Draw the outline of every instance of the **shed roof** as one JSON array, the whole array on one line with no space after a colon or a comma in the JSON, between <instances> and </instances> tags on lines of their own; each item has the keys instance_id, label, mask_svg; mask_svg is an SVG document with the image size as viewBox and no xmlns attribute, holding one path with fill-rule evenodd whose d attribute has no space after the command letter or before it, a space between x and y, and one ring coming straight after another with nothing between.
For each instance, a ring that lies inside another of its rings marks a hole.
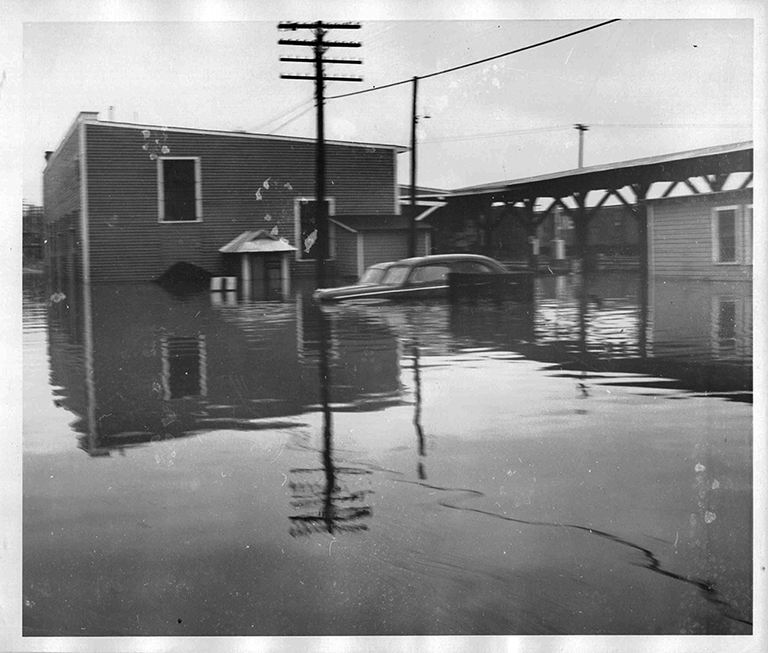
<instances>
[{"instance_id":1,"label":"shed roof","mask_svg":"<svg viewBox=\"0 0 768 653\"><path fill-rule=\"evenodd\" d=\"M296 248L292 246L284 239L270 233L263 229L253 231L246 231L219 249L220 253L267 253L296 251Z\"/></svg>"}]
</instances>

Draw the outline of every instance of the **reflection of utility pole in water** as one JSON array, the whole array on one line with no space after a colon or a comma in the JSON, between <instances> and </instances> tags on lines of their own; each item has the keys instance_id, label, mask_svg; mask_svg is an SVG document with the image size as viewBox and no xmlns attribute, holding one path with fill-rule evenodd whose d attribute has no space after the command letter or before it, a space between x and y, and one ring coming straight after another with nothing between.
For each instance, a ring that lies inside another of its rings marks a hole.
<instances>
[{"instance_id":1,"label":"reflection of utility pole in water","mask_svg":"<svg viewBox=\"0 0 768 653\"><path fill-rule=\"evenodd\" d=\"M417 344L413 344L413 351L414 374L415 388L415 410L413 422L416 432L418 441L419 461L417 467L417 472L419 479L424 480L427 478L424 464L424 459L426 455L425 439L421 423L421 383L419 361L419 348Z\"/></svg>"},{"instance_id":2,"label":"reflection of utility pole in water","mask_svg":"<svg viewBox=\"0 0 768 653\"><path fill-rule=\"evenodd\" d=\"M289 470L294 477L290 484L293 498L290 505L301 510L300 514L290 516L291 526L289 531L292 536L307 536L316 532L326 532L332 535L336 532L368 530L368 525L362 521L371 515L371 506L362 504L371 490L350 490L339 481L343 478L360 477L371 474L369 470L358 468L336 466L333 456L333 433L330 388L331 384L329 358L329 325L327 316L315 306L316 312L315 318L319 320L320 349L319 364L321 400L323 415L323 429L322 468L296 468Z\"/></svg>"},{"instance_id":3,"label":"reflection of utility pole in water","mask_svg":"<svg viewBox=\"0 0 768 653\"><path fill-rule=\"evenodd\" d=\"M584 355L587 353L587 338L588 322L587 318L588 306L587 281L586 274L583 272L579 280L580 284L579 293L579 352Z\"/></svg>"}]
</instances>

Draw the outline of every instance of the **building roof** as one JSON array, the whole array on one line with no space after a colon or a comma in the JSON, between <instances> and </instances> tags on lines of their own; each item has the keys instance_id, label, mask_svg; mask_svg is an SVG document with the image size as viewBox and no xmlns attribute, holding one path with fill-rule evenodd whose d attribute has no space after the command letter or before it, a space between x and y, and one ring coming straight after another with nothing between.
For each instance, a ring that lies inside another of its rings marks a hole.
<instances>
[{"instance_id":1,"label":"building roof","mask_svg":"<svg viewBox=\"0 0 768 653\"><path fill-rule=\"evenodd\" d=\"M82 122L89 124L112 127L139 129L149 129L155 131L177 132L215 135L255 139L316 143L315 138L256 133L242 130L219 130L166 126L151 125L140 123L118 122L98 119L98 112L81 112L75 124ZM326 144L368 148L389 149L394 150L398 153L408 151L408 148L400 145L371 143L371 142L333 140L326 139Z\"/></svg>"},{"instance_id":2,"label":"building roof","mask_svg":"<svg viewBox=\"0 0 768 653\"><path fill-rule=\"evenodd\" d=\"M270 233L263 229L253 231L246 231L219 249L220 253L267 253L296 251L296 248L292 246L284 239Z\"/></svg>"},{"instance_id":3,"label":"building roof","mask_svg":"<svg viewBox=\"0 0 768 653\"><path fill-rule=\"evenodd\" d=\"M355 232L366 231L399 230L407 230L410 226L410 220L407 216L399 215L346 215L342 216L332 216L330 220L349 231ZM417 222L416 224L418 229L430 229L430 226L422 222Z\"/></svg>"},{"instance_id":4,"label":"building roof","mask_svg":"<svg viewBox=\"0 0 768 653\"><path fill-rule=\"evenodd\" d=\"M451 191L449 191L432 187L420 186L416 186L416 196L419 197L423 195L431 196L448 193ZM401 198L409 198L411 194L411 188L410 184L404 184L400 183L398 187Z\"/></svg>"},{"instance_id":5,"label":"building roof","mask_svg":"<svg viewBox=\"0 0 768 653\"><path fill-rule=\"evenodd\" d=\"M523 178L465 187L432 196L436 198L480 196L495 196L524 194L529 196L537 191L567 194L578 191L602 188L621 188L628 184L661 181L682 181L692 176L741 171L753 171L753 141L736 143L716 146L619 162L597 165Z\"/></svg>"}]
</instances>

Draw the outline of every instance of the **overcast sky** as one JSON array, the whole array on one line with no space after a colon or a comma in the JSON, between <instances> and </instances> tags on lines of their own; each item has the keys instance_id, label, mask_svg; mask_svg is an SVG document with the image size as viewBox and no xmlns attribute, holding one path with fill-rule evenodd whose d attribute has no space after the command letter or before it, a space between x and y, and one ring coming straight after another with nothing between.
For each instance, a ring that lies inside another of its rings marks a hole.
<instances>
[{"instance_id":1,"label":"overcast sky","mask_svg":"<svg viewBox=\"0 0 768 653\"><path fill-rule=\"evenodd\" d=\"M628 19L518 54L419 82L419 121L418 184L449 188L576 168L578 136L572 125L578 122L591 127L585 136L585 166L752 139L753 25L751 20ZM314 83L279 79L280 72L312 73L310 64L279 63L280 55L309 54L311 50L278 45L277 20L212 20L217 14L197 15L197 22L179 22L173 18L189 18L169 6L159 22L26 22L23 27L24 198L40 203L44 150L55 149L80 110L98 111L105 120L112 105L115 120L169 126L251 131L315 137ZM334 72L363 75L363 83L329 82L328 97L400 81L489 57L599 23L614 16L603 15L596 18L568 20L362 20L361 30L333 32L334 39L362 41L361 49L336 49L332 55L363 58L363 66L336 66ZM326 103L326 137L407 145L410 139L411 83ZM399 156L399 179L405 183L409 177L408 153ZM287 36L310 38L306 32Z\"/></svg>"}]
</instances>

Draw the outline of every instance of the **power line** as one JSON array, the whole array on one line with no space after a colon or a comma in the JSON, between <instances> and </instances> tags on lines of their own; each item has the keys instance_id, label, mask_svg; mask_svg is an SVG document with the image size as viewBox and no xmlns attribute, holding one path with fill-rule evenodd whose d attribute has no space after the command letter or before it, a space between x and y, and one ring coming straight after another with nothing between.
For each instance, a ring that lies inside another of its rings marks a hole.
<instances>
[{"instance_id":1,"label":"power line","mask_svg":"<svg viewBox=\"0 0 768 653\"><path fill-rule=\"evenodd\" d=\"M689 127L694 128L741 128L752 127L752 123L728 123L718 124L696 123L649 123L645 124L635 123L592 123L591 126L596 127L621 128L685 128Z\"/></svg>"},{"instance_id":2,"label":"power line","mask_svg":"<svg viewBox=\"0 0 768 653\"><path fill-rule=\"evenodd\" d=\"M282 119L303 107L307 104L314 102L314 97L310 97L305 99L292 107L284 111L270 119L251 129L250 131L258 132L266 128L270 124ZM303 115L303 113L299 115Z\"/></svg>"},{"instance_id":3,"label":"power line","mask_svg":"<svg viewBox=\"0 0 768 653\"><path fill-rule=\"evenodd\" d=\"M457 136L433 139L426 139L420 142L423 144L448 142L472 140L497 137L530 134L557 131L571 128L571 125L556 125L552 126L520 130L496 132Z\"/></svg>"},{"instance_id":4,"label":"power line","mask_svg":"<svg viewBox=\"0 0 768 653\"><path fill-rule=\"evenodd\" d=\"M284 122L270 131L270 134L273 134L284 127L292 123L302 117L315 108L315 104L313 103L303 110L303 111Z\"/></svg>"},{"instance_id":5,"label":"power line","mask_svg":"<svg viewBox=\"0 0 768 653\"><path fill-rule=\"evenodd\" d=\"M621 20L622 19L612 19L598 24L549 39L530 45L500 54L439 71L420 76L419 79L425 79L441 75L484 63L539 47L583 33L590 31ZM349 93L332 96L328 96L327 99L337 99L388 88L412 82L412 78L404 80Z\"/></svg>"},{"instance_id":6,"label":"power line","mask_svg":"<svg viewBox=\"0 0 768 653\"><path fill-rule=\"evenodd\" d=\"M420 144L427 144L464 141L507 136L523 135L558 131L572 128L572 125L553 125L521 130L503 131L486 133L470 134L440 138L432 138L423 140ZM665 124L659 123L655 124L623 123L591 123L590 127L627 128L639 128L643 129L654 128L742 128L753 127L748 123L716 124L695 123L679 124Z\"/></svg>"}]
</instances>

